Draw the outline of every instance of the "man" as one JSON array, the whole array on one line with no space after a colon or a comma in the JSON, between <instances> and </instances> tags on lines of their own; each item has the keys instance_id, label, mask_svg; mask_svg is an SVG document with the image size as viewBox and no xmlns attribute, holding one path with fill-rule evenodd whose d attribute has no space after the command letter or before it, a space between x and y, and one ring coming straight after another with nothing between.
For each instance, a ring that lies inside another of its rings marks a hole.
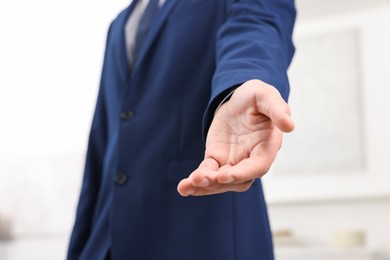
<instances>
[{"instance_id":1,"label":"man","mask_svg":"<svg viewBox=\"0 0 390 260\"><path fill-rule=\"evenodd\" d=\"M74 227L68 253L68 259L205 260L248 260L273 259L273 248L266 207L259 178L268 171L281 145L282 132L290 132L294 128L287 103L289 88L286 72L294 51L291 39L295 10L293 0L136 0L112 22L108 35L100 88L90 136L84 178Z\"/></svg>"}]
</instances>

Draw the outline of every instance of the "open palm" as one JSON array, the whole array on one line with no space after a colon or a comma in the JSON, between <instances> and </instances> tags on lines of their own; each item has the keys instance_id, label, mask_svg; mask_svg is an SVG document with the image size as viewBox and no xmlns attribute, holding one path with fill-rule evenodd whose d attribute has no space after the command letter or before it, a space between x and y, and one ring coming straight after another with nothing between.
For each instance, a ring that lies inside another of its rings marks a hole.
<instances>
[{"instance_id":1,"label":"open palm","mask_svg":"<svg viewBox=\"0 0 390 260\"><path fill-rule=\"evenodd\" d=\"M259 80L251 80L236 89L230 100L221 106L216 112L208 133L206 143L205 159L200 165L188 178L181 181L178 186L179 193L184 196L192 195L197 196L215 194L230 191L246 191L255 179L264 175L270 168L282 143L282 132L292 131L294 127L289 108L275 88Z\"/></svg>"}]
</instances>

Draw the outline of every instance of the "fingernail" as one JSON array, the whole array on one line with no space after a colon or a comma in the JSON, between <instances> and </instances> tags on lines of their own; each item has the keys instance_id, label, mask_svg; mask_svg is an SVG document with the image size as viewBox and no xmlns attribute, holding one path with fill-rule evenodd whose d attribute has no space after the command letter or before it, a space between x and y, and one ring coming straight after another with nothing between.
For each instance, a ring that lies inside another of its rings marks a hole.
<instances>
[{"instance_id":1,"label":"fingernail","mask_svg":"<svg viewBox=\"0 0 390 260\"><path fill-rule=\"evenodd\" d=\"M228 178L224 181L223 182L223 183L228 184L234 182L235 180L232 176L228 176L230 177Z\"/></svg>"},{"instance_id":2,"label":"fingernail","mask_svg":"<svg viewBox=\"0 0 390 260\"><path fill-rule=\"evenodd\" d=\"M210 185L210 181L206 178L205 178L201 180L199 184L200 187L206 187Z\"/></svg>"},{"instance_id":3,"label":"fingernail","mask_svg":"<svg viewBox=\"0 0 390 260\"><path fill-rule=\"evenodd\" d=\"M188 195L192 195L195 191L195 190L191 188L192 189L190 189L185 193Z\"/></svg>"}]
</instances>

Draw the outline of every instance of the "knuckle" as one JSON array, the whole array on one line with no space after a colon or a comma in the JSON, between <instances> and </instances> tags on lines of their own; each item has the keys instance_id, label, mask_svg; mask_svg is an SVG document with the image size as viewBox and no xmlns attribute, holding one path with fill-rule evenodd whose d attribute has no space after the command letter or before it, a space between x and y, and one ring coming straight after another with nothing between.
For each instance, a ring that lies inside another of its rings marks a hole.
<instances>
[{"instance_id":1,"label":"knuckle","mask_svg":"<svg viewBox=\"0 0 390 260\"><path fill-rule=\"evenodd\" d=\"M199 179L201 179L205 177L206 176L205 171L201 169L196 169L198 170L195 170L193 174L194 178Z\"/></svg>"},{"instance_id":2,"label":"knuckle","mask_svg":"<svg viewBox=\"0 0 390 260\"><path fill-rule=\"evenodd\" d=\"M264 175L270 170L271 166L271 165L267 163L267 164L262 165L259 169L259 177L262 177Z\"/></svg>"},{"instance_id":3,"label":"knuckle","mask_svg":"<svg viewBox=\"0 0 390 260\"><path fill-rule=\"evenodd\" d=\"M251 188L251 183L244 183L246 184L242 184L237 187L237 191L240 192L244 192L248 190L249 190L250 186Z\"/></svg>"}]
</instances>

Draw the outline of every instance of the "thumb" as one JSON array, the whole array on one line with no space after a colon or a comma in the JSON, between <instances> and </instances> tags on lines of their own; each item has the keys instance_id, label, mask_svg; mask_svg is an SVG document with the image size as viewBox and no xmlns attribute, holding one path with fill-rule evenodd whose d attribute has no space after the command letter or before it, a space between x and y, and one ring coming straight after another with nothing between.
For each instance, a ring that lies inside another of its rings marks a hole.
<instances>
[{"instance_id":1,"label":"thumb","mask_svg":"<svg viewBox=\"0 0 390 260\"><path fill-rule=\"evenodd\" d=\"M291 117L291 112L289 107L280 94L278 90L274 87L265 83L260 81L262 86L256 88L255 95L257 110L261 113L265 115L270 118L274 125L278 127L281 131L286 132L290 132L294 130L295 125Z\"/></svg>"}]
</instances>

